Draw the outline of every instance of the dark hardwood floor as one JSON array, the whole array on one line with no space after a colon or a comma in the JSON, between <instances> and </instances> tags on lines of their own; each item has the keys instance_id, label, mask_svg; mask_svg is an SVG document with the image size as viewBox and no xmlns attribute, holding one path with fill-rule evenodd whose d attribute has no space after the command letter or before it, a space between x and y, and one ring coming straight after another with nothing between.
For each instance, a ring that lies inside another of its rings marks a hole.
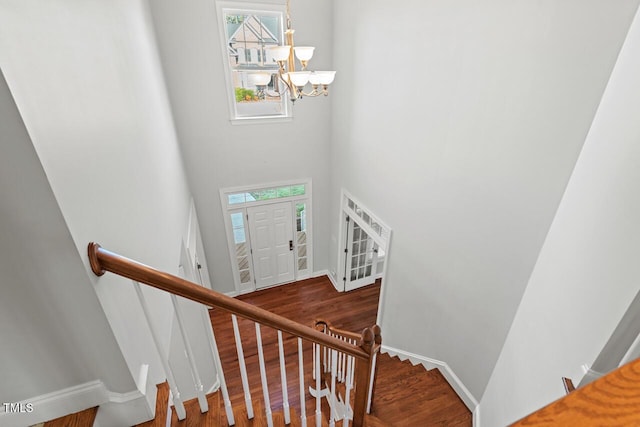
<instances>
[{"instance_id":1,"label":"dark hardwood floor","mask_svg":"<svg viewBox=\"0 0 640 427\"><path fill-rule=\"evenodd\" d=\"M382 354L379 359L376 392L371 413L390 426L471 426L471 414L464 404L437 370L427 371L420 365L416 366ZM377 313L380 289L379 283L345 293L337 292L327 277L323 276L240 296L239 299L304 324L312 326L316 319L327 319L337 328L357 332L375 324ZM211 310L210 315L217 340L232 404L243 406L244 399L230 314L220 310ZM263 326L261 330L271 405L275 413L282 408L282 396L276 331ZM238 318L250 384L252 399L263 406L254 322ZM300 411L297 354L297 338L284 334L284 342L289 400L291 406L299 415ZM312 383L312 345L305 342L304 347L306 410L307 416L313 415L315 409L314 402L307 390Z\"/></svg>"},{"instance_id":2,"label":"dark hardwood floor","mask_svg":"<svg viewBox=\"0 0 640 427\"><path fill-rule=\"evenodd\" d=\"M468 427L472 425L471 414L438 370L427 371L420 365L414 366L410 363L381 353L378 358L375 392L371 416L365 417L365 426L372 427L397 426L437 426ZM359 332L375 323L381 283L375 284L346 293L337 292L327 277L319 277L237 297L242 300L311 327L316 319L327 319L337 328L355 332ZM215 309L209 312L216 337L237 425L241 427L266 427L257 351L255 323L244 319L238 319L240 328L255 415L254 421L247 418L230 313ZM275 427L284 427L283 404L278 351L277 332L266 326L261 329L270 400ZM220 392L208 396L210 412L200 414L197 398L185 403L188 418L178 422L174 407L170 426L185 427L212 427L228 425ZM298 366L298 343L296 338L283 333L286 364L288 400L291 408L291 427L300 426L300 409ZM309 394L308 387L313 384L311 377L312 365L312 345L306 341L304 345L305 399L307 425L314 425L315 402ZM44 427L72 426L83 427L92 425L98 408L91 409L47 422ZM168 385L164 383L158 386L158 398L155 419L139 425L139 427L158 427L166 425ZM323 418L323 426L327 426L327 420ZM324 403L324 414L329 412Z\"/></svg>"},{"instance_id":3,"label":"dark hardwood floor","mask_svg":"<svg viewBox=\"0 0 640 427\"><path fill-rule=\"evenodd\" d=\"M97 413L98 407L94 407L82 411L64 416L44 423L44 427L88 427L93 425L95 418Z\"/></svg>"},{"instance_id":4,"label":"dark hardwood floor","mask_svg":"<svg viewBox=\"0 0 640 427\"><path fill-rule=\"evenodd\" d=\"M319 277L239 296L239 299L303 324L312 326L317 318L330 320L335 327L352 331L360 331L375 324L380 288L380 284L375 284L346 294L337 292L327 277ZM217 341L232 404L243 404L244 397L232 324L231 315L223 310L209 310ZM261 331L271 406L275 411L283 407L278 351L277 332L267 327L261 327ZM260 401L264 405L261 383L254 322L239 318L238 320L250 385L252 399ZM286 362L288 400L293 408L300 414L300 405L297 338L283 333L283 343ZM307 414L312 414L315 410L314 402L308 392L308 386L312 384L312 344L304 341L303 349Z\"/></svg>"}]
</instances>

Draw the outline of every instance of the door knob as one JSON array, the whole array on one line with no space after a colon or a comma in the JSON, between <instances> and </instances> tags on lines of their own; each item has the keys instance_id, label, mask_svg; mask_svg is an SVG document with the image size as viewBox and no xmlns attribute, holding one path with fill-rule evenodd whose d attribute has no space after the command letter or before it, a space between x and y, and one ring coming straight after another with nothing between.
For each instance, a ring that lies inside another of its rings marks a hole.
<instances>
[{"instance_id":1,"label":"door knob","mask_svg":"<svg viewBox=\"0 0 640 427\"><path fill-rule=\"evenodd\" d=\"M289 240L289 247L290 251L293 251L293 240Z\"/></svg>"}]
</instances>

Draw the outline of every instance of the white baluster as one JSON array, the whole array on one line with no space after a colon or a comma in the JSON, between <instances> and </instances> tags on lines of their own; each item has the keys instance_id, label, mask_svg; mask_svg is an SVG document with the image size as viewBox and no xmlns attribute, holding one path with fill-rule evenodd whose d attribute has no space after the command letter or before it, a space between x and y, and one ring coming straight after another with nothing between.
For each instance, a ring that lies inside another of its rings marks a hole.
<instances>
[{"instance_id":1,"label":"white baluster","mask_svg":"<svg viewBox=\"0 0 640 427\"><path fill-rule=\"evenodd\" d=\"M316 362L317 364L316 357L316 350L317 344L313 342L312 347L312 379L315 380L316 378Z\"/></svg>"},{"instance_id":2,"label":"white baluster","mask_svg":"<svg viewBox=\"0 0 640 427\"><path fill-rule=\"evenodd\" d=\"M150 320L149 312L147 304L138 282L137 281L133 281L136 292L152 335L153 340L160 357L163 367L167 376L167 381L170 387L177 416L179 420L184 420L186 417L186 412L173 373L168 362L168 356L160 343L159 337L155 329Z\"/></svg>"},{"instance_id":3,"label":"white baluster","mask_svg":"<svg viewBox=\"0 0 640 427\"><path fill-rule=\"evenodd\" d=\"M321 407L321 392L320 394L321 386L320 359L320 346L316 344L316 359L319 361L316 365L316 376L315 380L316 384L316 409L315 413L316 423L316 427L321 427L322 423L321 422L322 418Z\"/></svg>"},{"instance_id":4,"label":"white baluster","mask_svg":"<svg viewBox=\"0 0 640 427\"><path fill-rule=\"evenodd\" d=\"M328 349L325 345L325 347L323 347L324 351L324 356L323 361L324 359L323 368L324 366L323 371L324 373L329 372L328 352ZM330 333L329 335L331 335Z\"/></svg>"},{"instance_id":5,"label":"white baluster","mask_svg":"<svg viewBox=\"0 0 640 427\"><path fill-rule=\"evenodd\" d=\"M341 365L340 363L341 369L341 382L344 383L345 381L346 371L347 355L346 354L341 352L340 354L341 356ZM347 341L345 337L341 339L346 342Z\"/></svg>"},{"instance_id":6,"label":"white baluster","mask_svg":"<svg viewBox=\"0 0 640 427\"><path fill-rule=\"evenodd\" d=\"M267 420L267 427L273 427L273 421L268 388L264 359L261 336L260 327L259 323L255 323L257 346L258 351L260 372L262 384L263 395L265 406L265 413Z\"/></svg>"},{"instance_id":7,"label":"white baluster","mask_svg":"<svg viewBox=\"0 0 640 427\"><path fill-rule=\"evenodd\" d=\"M304 375L303 352L303 346L302 339L298 337L298 352L299 374L299 387L301 415L301 426L306 427L306 408L305 401L306 403L305 394Z\"/></svg>"},{"instance_id":8,"label":"white baluster","mask_svg":"<svg viewBox=\"0 0 640 427\"><path fill-rule=\"evenodd\" d=\"M342 352L338 352L337 371L337 381L342 381L343 376L342 361L343 357L343 353ZM340 339L343 340L343 338L339 336L336 336Z\"/></svg>"},{"instance_id":9,"label":"white baluster","mask_svg":"<svg viewBox=\"0 0 640 427\"><path fill-rule=\"evenodd\" d=\"M351 363L352 364L351 369L351 376L349 380L349 385L350 383L352 390L354 386L355 370L355 365L356 363L355 358L352 358ZM357 341L352 339L350 343L357 346Z\"/></svg>"},{"instance_id":10,"label":"white baluster","mask_svg":"<svg viewBox=\"0 0 640 427\"><path fill-rule=\"evenodd\" d=\"M171 293L171 298L183 343L186 351L188 360L193 382L194 382L197 397L201 412L202 413L208 412L208 403L204 391L204 389L196 363L192 348L188 336L187 332L184 326L182 311L178 304L177 296Z\"/></svg>"},{"instance_id":11,"label":"white baluster","mask_svg":"<svg viewBox=\"0 0 640 427\"><path fill-rule=\"evenodd\" d=\"M351 356L348 356L347 359L346 368L345 391L345 411L343 419L343 427L347 427L349 424L349 420L351 416L350 398L350 394L352 387L351 379L352 373L352 359L355 359Z\"/></svg>"},{"instance_id":12,"label":"white baluster","mask_svg":"<svg viewBox=\"0 0 640 427\"><path fill-rule=\"evenodd\" d=\"M201 304L201 317L206 330L210 331L209 340L210 349L214 358L214 362L220 383L220 388L222 392L223 400L228 423L231 426L235 425L235 421L233 413L232 406L229 396L225 377L221 362L217 343L213 329L211 324L211 320L209 316L207 307Z\"/></svg>"},{"instance_id":13,"label":"white baluster","mask_svg":"<svg viewBox=\"0 0 640 427\"><path fill-rule=\"evenodd\" d=\"M280 361L281 381L282 385L283 407L284 416L285 424L290 424L290 412L288 398L287 382L286 373L286 369L283 344L282 333L279 329L278 332L279 357Z\"/></svg>"},{"instance_id":14,"label":"white baluster","mask_svg":"<svg viewBox=\"0 0 640 427\"><path fill-rule=\"evenodd\" d=\"M368 400L366 413L370 413L371 409L372 397L373 386L376 367L377 353L374 353L373 356L371 373L368 391Z\"/></svg>"},{"instance_id":15,"label":"white baluster","mask_svg":"<svg viewBox=\"0 0 640 427\"><path fill-rule=\"evenodd\" d=\"M232 321L233 325L237 351L242 383L243 386L245 402L247 410L247 414L249 419L253 419L254 415L250 391L248 383L248 379L245 362L241 339L238 324L237 317L234 315L232 315Z\"/></svg>"},{"instance_id":16,"label":"white baluster","mask_svg":"<svg viewBox=\"0 0 640 427\"><path fill-rule=\"evenodd\" d=\"M338 352L332 349L330 352L331 360L331 373L330 408L331 409L330 416L329 427L335 427L336 409L336 387L337 365L337 360Z\"/></svg>"}]
</instances>

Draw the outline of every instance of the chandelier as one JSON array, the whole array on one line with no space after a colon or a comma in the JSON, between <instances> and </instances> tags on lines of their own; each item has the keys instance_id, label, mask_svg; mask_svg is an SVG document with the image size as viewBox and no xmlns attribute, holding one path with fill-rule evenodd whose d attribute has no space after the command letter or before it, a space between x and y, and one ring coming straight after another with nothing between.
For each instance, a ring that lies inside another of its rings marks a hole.
<instances>
[{"instance_id":1,"label":"chandelier","mask_svg":"<svg viewBox=\"0 0 640 427\"><path fill-rule=\"evenodd\" d=\"M293 36L295 31L292 27L290 15L290 0L286 0L286 18L285 45L269 47L271 55L278 65L278 91L283 94L288 92L292 102L305 97L328 96L328 86L333 82L336 71L311 71L306 68L314 52L315 47L305 46L295 46ZM264 92L272 77L271 73L253 73L251 79L260 92ZM300 64L300 71L296 71L296 57ZM304 91L307 85L311 85L311 91Z\"/></svg>"}]
</instances>

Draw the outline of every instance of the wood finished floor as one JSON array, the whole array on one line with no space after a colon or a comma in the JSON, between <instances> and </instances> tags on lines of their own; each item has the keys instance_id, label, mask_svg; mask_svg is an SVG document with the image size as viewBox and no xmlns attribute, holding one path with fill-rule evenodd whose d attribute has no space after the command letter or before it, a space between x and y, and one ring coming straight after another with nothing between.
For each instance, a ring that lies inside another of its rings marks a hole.
<instances>
[{"instance_id":1,"label":"wood finished floor","mask_svg":"<svg viewBox=\"0 0 640 427\"><path fill-rule=\"evenodd\" d=\"M442 376L437 370L427 371L421 366L416 366L382 354L379 359L375 398L371 413L390 426L471 426L471 413ZM337 292L327 277L324 276L239 296L239 299L301 323L311 326L316 319L322 318L330 321L335 327L356 332L375 324L380 290L380 283L345 293ZM210 315L217 340L232 404L242 406L244 399L230 314L220 310L211 310ZM270 394L271 406L275 412L282 408L282 396L276 331L263 327L261 331ZM252 400L263 404L254 323L238 318L250 384ZM284 333L284 341L289 401L292 407L300 414L297 355L297 339ZM315 412L314 402L308 392L308 387L311 383L311 343L304 343L306 410L308 416Z\"/></svg>"},{"instance_id":2,"label":"wood finished floor","mask_svg":"<svg viewBox=\"0 0 640 427\"><path fill-rule=\"evenodd\" d=\"M468 427L472 425L471 414L438 370L426 371L421 365L415 366L408 362L381 353L378 359L375 395L372 407L372 414L365 419L365 426L372 427L397 426L435 426ZM337 328L358 332L375 323L380 290L380 283L346 293L336 292L327 277L320 277L244 295L240 299L306 325L312 325L316 319L327 319ZM236 426L259 427L266 426L257 352L254 322L238 319L241 333L255 414L254 420L247 420L246 411L230 314L220 310L210 310L210 316L216 337L236 420ZM275 427L284 426L283 405L276 331L263 327L262 332L264 354ZM188 417L183 421L179 421L172 407L171 427L215 427L228 425L220 393L212 393L208 398L210 409L209 413L201 414L196 399L184 403ZM300 409L297 356L297 339L284 334L288 393L293 427L299 426ZM91 409L47 422L44 427L92 427L98 408ZM165 427L169 389L167 383L159 384L155 419L139 425L139 427ZM314 402L308 392L308 387L311 383L311 343L304 343L305 385L305 406L308 426L313 426ZM323 426L328 425L323 418Z\"/></svg>"},{"instance_id":3,"label":"wood finished floor","mask_svg":"<svg viewBox=\"0 0 640 427\"><path fill-rule=\"evenodd\" d=\"M82 411L64 416L44 423L44 427L88 427L93 426L95 419L97 413L98 407L94 407Z\"/></svg>"},{"instance_id":4,"label":"wood finished floor","mask_svg":"<svg viewBox=\"0 0 640 427\"><path fill-rule=\"evenodd\" d=\"M335 327L352 331L360 331L375 323L380 289L379 284L359 289L348 294L336 292L333 286L325 276L298 282L243 295L239 299L311 327L316 319L324 318L331 321ZM231 315L223 310L210 310L210 315L215 333L231 399L233 405L245 403L231 319ZM277 331L263 326L261 331L271 406L274 410L282 409L282 396L277 339ZM264 404L260 379L259 362L257 351L255 326L253 322L238 318L252 398ZM300 403L297 348L297 338L283 333L283 343L286 362L288 401L300 414ZM308 342L303 342L303 353L306 390L306 414L313 414L315 410L314 402L308 392L308 387L312 382L312 345Z\"/></svg>"}]
</instances>

